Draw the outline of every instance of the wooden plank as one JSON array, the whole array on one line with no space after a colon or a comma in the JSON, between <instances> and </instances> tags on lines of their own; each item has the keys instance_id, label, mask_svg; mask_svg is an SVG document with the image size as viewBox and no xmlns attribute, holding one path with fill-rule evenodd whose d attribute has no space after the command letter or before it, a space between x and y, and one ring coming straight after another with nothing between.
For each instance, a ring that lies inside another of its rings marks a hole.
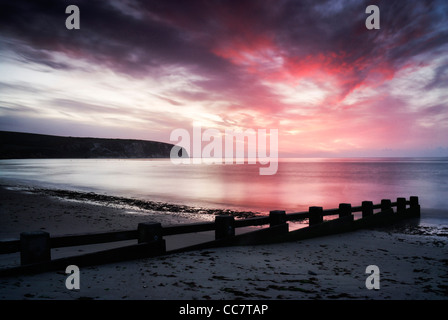
<instances>
[{"instance_id":1,"label":"wooden plank","mask_svg":"<svg viewBox=\"0 0 448 320\"><path fill-rule=\"evenodd\" d=\"M402 218L399 214L394 214L393 209L389 209L389 210L376 213L370 216L363 217L362 219L355 220L353 223L354 229L361 229L366 228L377 227L387 225L395 222L401 219Z\"/></svg>"},{"instance_id":2,"label":"wooden plank","mask_svg":"<svg viewBox=\"0 0 448 320\"><path fill-rule=\"evenodd\" d=\"M56 259L46 262L37 263L20 266L7 269L0 269L0 276L10 276L22 274L30 274L58 270L64 270L69 265L73 264L79 267L90 266L136 259L164 255L165 253L165 241L163 240L132 245L95 252L74 256Z\"/></svg>"},{"instance_id":3,"label":"wooden plank","mask_svg":"<svg viewBox=\"0 0 448 320\"><path fill-rule=\"evenodd\" d=\"M298 212L296 213L290 213L286 215L286 220L289 221L300 220L304 219L309 218L309 212Z\"/></svg>"},{"instance_id":4,"label":"wooden plank","mask_svg":"<svg viewBox=\"0 0 448 320\"><path fill-rule=\"evenodd\" d=\"M137 230L129 230L127 231L118 231L90 234L71 235L51 237L50 241L52 248L57 248L64 247L85 245L103 243L121 241L128 240L137 239Z\"/></svg>"},{"instance_id":5,"label":"wooden plank","mask_svg":"<svg viewBox=\"0 0 448 320\"><path fill-rule=\"evenodd\" d=\"M213 222L206 222L202 223L198 223L179 225L163 227L162 229L162 233L164 236L171 235L175 235L189 233L201 232L206 231L210 231L215 229L215 223Z\"/></svg>"},{"instance_id":6,"label":"wooden plank","mask_svg":"<svg viewBox=\"0 0 448 320\"><path fill-rule=\"evenodd\" d=\"M339 214L339 209L325 209L327 210L323 210L322 214L324 215L322 216L337 215Z\"/></svg>"},{"instance_id":7,"label":"wooden plank","mask_svg":"<svg viewBox=\"0 0 448 320\"><path fill-rule=\"evenodd\" d=\"M353 222L354 220L353 215L343 217L322 222L314 225L289 232L276 239L280 242L289 241L294 241L323 236L351 231L353 228Z\"/></svg>"},{"instance_id":8,"label":"wooden plank","mask_svg":"<svg viewBox=\"0 0 448 320\"><path fill-rule=\"evenodd\" d=\"M283 235L288 233L289 227L287 223L282 223L284 224L280 224L266 228L246 233L236 236L231 239L233 245L248 245L265 244L273 242L276 237Z\"/></svg>"},{"instance_id":9,"label":"wooden plank","mask_svg":"<svg viewBox=\"0 0 448 320\"><path fill-rule=\"evenodd\" d=\"M4 240L0 241L0 254L4 254L13 253L20 251L20 240L16 239L12 239L14 240Z\"/></svg>"},{"instance_id":10,"label":"wooden plank","mask_svg":"<svg viewBox=\"0 0 448 320\"><path fill-rule=\"evenodd\" d=\"M208 249L227 246L246 245L252 245L266 243L270 243L272 239L279 237L288 233L288 224L284 224L278 225L257 230L239 235L229 238L215 240L189 246L169 251L167 251L167 254L171 254L175 253L186 252L196 250Z\"/></svg>"},{"instance_id":11,"label":"wooden plank","mask_svg":"<svg viewBox=\"0 0 448 320\"><path fill-rule=\"evenodd\" d=\"M258 217L243 219L239 220L235 220L235 225L234 223L235 228L242 227L252 226L256 226L268 224L270 223L270 217L268 216L264 216L262 217Z\"/></svg>"}]
</instances>

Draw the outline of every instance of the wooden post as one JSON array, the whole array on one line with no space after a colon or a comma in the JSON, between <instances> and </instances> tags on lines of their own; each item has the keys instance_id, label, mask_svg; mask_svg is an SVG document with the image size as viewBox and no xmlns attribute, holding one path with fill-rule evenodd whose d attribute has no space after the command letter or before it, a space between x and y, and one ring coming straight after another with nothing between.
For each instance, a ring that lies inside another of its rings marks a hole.
<instances>
[{"instance_id":1,"label":"wooden post","mask_svg":"<svg viewBox=\"0 0 448 320\"><path fill-rule=\"evenodd\" d=\"M406 198L405 198L399 197L401 198L397 198L397 213L401 214L405 213L406 209Z\"/></svg>"},{"instance_id":2,"label":"wooden post","mask_svg":"<svg viewBox=\"0 0 448 320\"><path fill-rule=\"evenodd\" d=\"M226 215L222 215L220 216L216 216L215 219L215 240L222 239L226 239L235 236L234 220L233 216Z\"/></svg>"},{"instance_id":3,"label":"wooden post","mask_svg":"<svg viewBox=\"0 0 448 320\"><path fill-rule=\"evenodd\" d=\"M371 201L363 201L362 204L362 218L367 217L373 215L373 202Z\"/></svg>"},{"instance_id":4,"label":"wooden post","mask_svg":"<svg viewBox=\"0 0 448 320\"><path fill-rule=\"evenodd\" d=\"M138 231L138 243L148 243L148 254L155 255L166 254L166 243L163 238L162 227L160 223L153 223L150 222L146 223L139 223L137 231Z\"/></svg>"},{"instance_id":5,"label":"wooden post","mask_svg":"<svg viewBox=\"0 0 448 320\"><path fill-rule=\"evenodd\" d=\"M161 224L159 223L139 223L138 226L138 243L143 243L162 240L163 237Z\"/></svg>"},{"instance_id":6,"label":"wooden post","mask_svg":"<svg viewBox=\"0 0 448 320\"><path fill-rule=\"evenodd\" d=\"M389 199L382 199L381 202L381 211L383 212L388 211L392 208L391 205L391 200Z\"/></svg>"},{"instance_id":7,"label":"wooden post","mask_svg":"<svg viewBox=\"0 0 448 320\"><path fill-rule=\"evenodd\" d=\"M412 216L419 217L421 213L420 210L419 200L417 196L411 196L410 199L410 207Z\"/></svg>"},{"instance_id":8,"label":"wooden post","mask_svg":"<svg viewBox=\"0 0 448 320\"><path fill-rule=\"evenodd\" d=\"M286 212L281 210L272 210L274 211L270 211L269 218L270 216L270 227L286 223Z\"/></svg>"},{"instance_id":9,"label":"wooden post","mask_svg":"<svg viewBox=\"0 0 448 320\"><path fill-rule=\"evenodd\" d=\"M51 254L50 235L48 232L40 231L33 232L24 232L20 234L20 253L21 265L43 262L47 262L51 260Z\"/></svg>"},{"instance_id":10,"label":"wooden post","mask_svg":"<svg viewBox=\"0 0 448 320\"><path fill-rule=\"evenodd\" d=\"M310 215L309 220L309 226L315 225L323 222L323 208L321 207L315 206L311 206L313 207L309 207L309 211Z\"/></svg>"},{"instance_id":11,"label":"wooden post","mask_svg":"<svg viewBox=\"0 0 448 320\"><path fill-rule=\"evenodd\" d=\"M339 206L339 218L349 216L352 214L351 209L351 204L347 203L340 203Z\"/></svg>"}]
</instances>

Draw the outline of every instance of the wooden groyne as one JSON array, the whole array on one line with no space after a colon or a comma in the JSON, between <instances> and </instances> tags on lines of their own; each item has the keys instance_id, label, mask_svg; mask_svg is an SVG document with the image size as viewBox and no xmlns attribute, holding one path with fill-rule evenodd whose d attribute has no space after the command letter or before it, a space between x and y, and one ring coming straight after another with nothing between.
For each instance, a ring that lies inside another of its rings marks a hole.
<instances>
[{"instance_id":1,"label":"wooden groyne","mask_svg":"<svg viewBox=\"0 0 448 320\"><path fill-rule=\"evenodd\" d=\"M20 252L21 266L0 270L0 276L4 276L64 269L69 265L75 265L79 267L109 263L201 249L241 245L252 245L301 240L316 237L374 227L388 225L403 219L420 217L420 207L418 197L412 195L408 201L404 198L399 198L394 202L388 199L384 199L378 204L374 204L370 201L363 201L361 206L353 206L347 203L341 203L338 208L325 210L321 207L315 206L311 207L305 212L287 213L281 210L273 210L266 216L237 220L232 216L216 216L214 222L208 222L162 227L161 223L140 223L136 230L119 231L51 237L49 233L42 231L20 233L20 239L0 241L0 254L16 253ZM51 259L51 249L122 241L126 240L136 240L136 244L69 257L56 259ZM214 231L214 240L173 250L166 251L165 236L203 232ZM300 229L289 231L288 221L305 221L308 220L308 226ZM267 226L260 229L236 235L235 229L250 226ZM353 213L361 212L361 218L355 220ZM328 220L323 218L329 216L336 217Z\"/></svg>"}]
</instances>

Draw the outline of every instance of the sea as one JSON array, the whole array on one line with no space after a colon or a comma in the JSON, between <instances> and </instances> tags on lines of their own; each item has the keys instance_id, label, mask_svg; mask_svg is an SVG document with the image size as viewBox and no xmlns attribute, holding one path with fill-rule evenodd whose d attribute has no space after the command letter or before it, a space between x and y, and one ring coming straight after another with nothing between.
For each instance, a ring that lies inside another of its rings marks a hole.
<instances>
[{"instance_id":1,"label":"sea","mask_svg":"<svg viewBox=\"0 0 448 320\"><path fill-rule=\"evenodd\" d=\"M21 186L89 192L200 207L252 211L266 214L271 210L285 210L287 213L305 211L311 206L321 206L325 209L337 208L340 203L350 203L354 206L359 206L365 199L379 204L383 198L394 201L399 197L418 196L422 210L422 221L429 224L448 226L448 158L286 158L278 160L278 169L275 175L260 175L260 168L266 165L258 164L174 164L168 159L34 159L0 160L0 185Z\"/></svg>"}]
</instances>

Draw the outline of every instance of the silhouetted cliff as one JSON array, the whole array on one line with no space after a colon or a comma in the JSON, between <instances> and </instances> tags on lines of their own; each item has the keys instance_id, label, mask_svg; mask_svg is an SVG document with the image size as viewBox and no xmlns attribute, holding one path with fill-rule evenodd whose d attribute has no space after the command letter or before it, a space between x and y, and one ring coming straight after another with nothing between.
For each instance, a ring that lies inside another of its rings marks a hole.
<instances>
[{"instance_id":1,"label":"silhouetted cliff","mask_svg":"<svg viewBox=\"0 0 448 320\"><path fill-rule=\"evenodd\" d=\"M36 134L0 131L0 159L46 158L166 158L170 157L170 152L173 145L160 142L139 140L121 139L85 138L73 137L66 137ZM184 148L182 155L186 155Z\"/></svg>"}]
</instances>

